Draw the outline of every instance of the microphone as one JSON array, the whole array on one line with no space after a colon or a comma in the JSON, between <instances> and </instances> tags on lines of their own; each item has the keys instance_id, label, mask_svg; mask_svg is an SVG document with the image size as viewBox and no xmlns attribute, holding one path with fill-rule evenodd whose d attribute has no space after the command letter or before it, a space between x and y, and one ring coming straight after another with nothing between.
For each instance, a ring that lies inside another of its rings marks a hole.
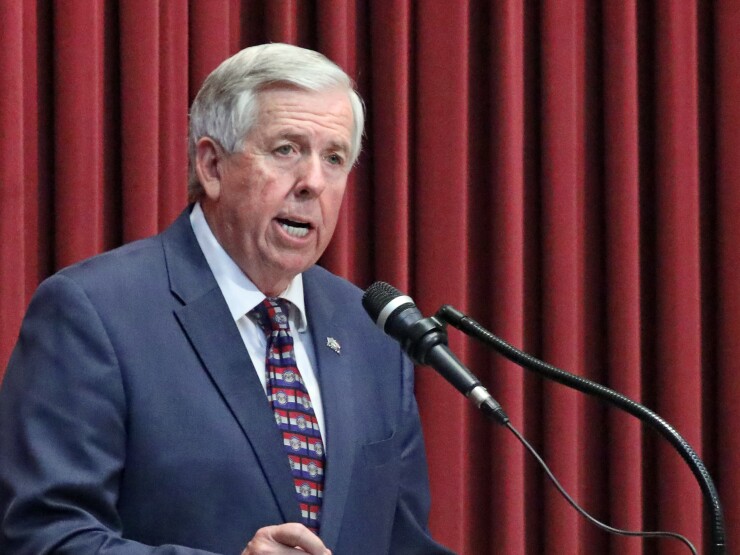
<instances>
[{"instance_id":1,"label":"microphone","mask_svg":"<svg viewBox=\"0 0 740 555\"><path fill-rule=\"evenodd\" d=\"M432 367L459 391L468 398L489 417L504 425L509 421L508 416L477 379L450 350L447 344L447 335L444 324L435 317L424 318L412 299L386 282L375 282L365 291L361 303L372 320L387 334L398 341L404 350L415 363Z\"/></svg>"}]
</instances>

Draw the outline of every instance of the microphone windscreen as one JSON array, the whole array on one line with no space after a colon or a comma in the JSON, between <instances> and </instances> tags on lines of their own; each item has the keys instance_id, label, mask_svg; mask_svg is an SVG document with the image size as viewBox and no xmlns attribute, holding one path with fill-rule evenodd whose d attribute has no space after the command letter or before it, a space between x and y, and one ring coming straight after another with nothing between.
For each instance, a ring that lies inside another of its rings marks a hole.
<instances>
[{"instance_id":1,"label":"microphone windscreen","mask_svg":"<svg viewBox=\"0 0 740 555\"><path fill-rule=\"evenodd\" d=\"M395 298L404 295L400 291L391 285L385 282L380 281L372 284L365 292L362 299L362 305L373 320L376 321L384 307Z\"/></svg>"}]
</instances>

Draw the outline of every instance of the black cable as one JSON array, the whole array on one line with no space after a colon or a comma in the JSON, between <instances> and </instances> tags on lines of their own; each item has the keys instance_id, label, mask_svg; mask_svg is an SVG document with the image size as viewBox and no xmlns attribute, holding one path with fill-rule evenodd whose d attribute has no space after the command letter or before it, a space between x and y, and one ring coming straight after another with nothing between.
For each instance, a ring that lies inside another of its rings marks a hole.
<instances>
[{"instance_id":1,"label":"black cable","mask_svg":"<svg viewBox=\"0 0 740 555\"><path fill-rule=\"evenodd\" d=\"M630 531L617 528L608 525L600 521L591 515L576 502L567 492L554 475L548 466L542 458L526 439L513 427L509 421L505 425L525 447L536 460L542 468L550 480L565 499L578 513L592 524L605 531L614 534L633 537L656 538L669 538L678 540L684 543L691 551L693 555L697 555L697 551L691 542L685 537L677 533L658 531Z\"/></svg>"}]
</instances>

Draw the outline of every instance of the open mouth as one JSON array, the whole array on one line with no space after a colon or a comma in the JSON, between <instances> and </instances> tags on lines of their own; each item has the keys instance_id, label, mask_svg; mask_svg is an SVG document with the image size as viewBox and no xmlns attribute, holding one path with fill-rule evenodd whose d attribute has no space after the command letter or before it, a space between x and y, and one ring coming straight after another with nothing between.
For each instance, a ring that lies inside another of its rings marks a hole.
<instances>
[{"instance_id":1,"label":"open mouth","mask_svg":"<svg viewBox=\"0 0 740 555\"><path fill-rule=\"evenodd\" d=\"M278 218L277 220L280 225L289 235L297 238L301 238L306 236L311 228L311 226L309 223L293 221L288 219Z\"/></svg>"}]
</instances>

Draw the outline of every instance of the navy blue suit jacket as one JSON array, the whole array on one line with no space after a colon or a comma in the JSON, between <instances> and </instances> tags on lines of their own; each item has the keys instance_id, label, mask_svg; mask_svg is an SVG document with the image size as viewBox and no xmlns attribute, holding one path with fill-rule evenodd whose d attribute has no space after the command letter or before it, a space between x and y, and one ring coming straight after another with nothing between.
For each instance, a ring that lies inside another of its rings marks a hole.
<instances>
[{"instance_id":1,"label":"navy blue suit jacket","mask_svg":"<svg viewBox=\"0 0 740 555\"><path fill-rule=\"evenodd\" d=\"M267 399L222 295L193 234L186 210L171 227L158 236L131 244L65 269L42 283L31 302L0 391L0 553L36 555L49 552L71 554L239 554L259 527L300 519L288 463ZM413 369L396 344L381 333L362 310L360 289L316 266L304 273L306 311L315 347L328 438L321 538L337 555L448 553L430 539L426 530L429 501L425 455L413 389ZM328 337L342 345L340 355L325 345Z\"/></svg>"}]
</instances>

